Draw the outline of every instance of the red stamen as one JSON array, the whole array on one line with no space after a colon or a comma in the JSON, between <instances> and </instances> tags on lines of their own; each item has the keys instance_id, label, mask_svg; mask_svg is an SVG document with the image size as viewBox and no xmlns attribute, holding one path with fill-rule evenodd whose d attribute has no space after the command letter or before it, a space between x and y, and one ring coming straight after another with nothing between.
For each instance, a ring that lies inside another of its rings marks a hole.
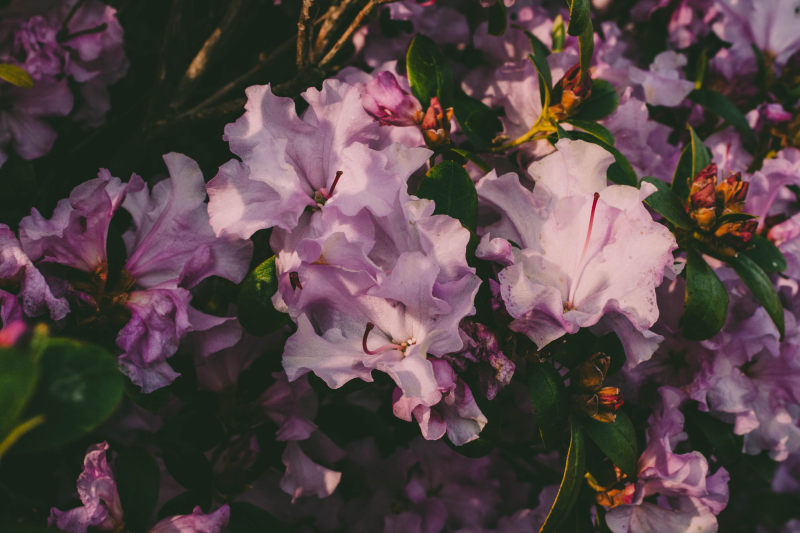
<instances>
[{"instance_id":1,"label":"red stamen","mask_svg":"<svg viewBox=\"0 0 800 533\"><path fill-rule=\"evenodd\" d=\"M330 190L327 194L328 199L332 196L341 176L344 172L340 170L336 172L335 178L330 188Z\"/></svg>"},{"instance_id":2,"label":"red stamen","mask_svg":"<svg viewBox=\"0 0 800 533\"><path fill-rule=\"evenodd\" d=\"M299 279L299 275L298 272L290 272L289 275L290 283L293 289L303 289L303 287Z\"/></svg>"},{"instance_id":3,"label":"red stamen","mask_svg":"<svg viewBox=\"0 0 800 533\"><path fill-rule=\"evenodd\" d=\"M362 348L365 353L369 355L377 355L384 352L392 350L402 350L401 346L394 344L387 344L380 347L374 350L369 350L367 346L367 341L369 334L375 326L372 322L368 322L365 329L364 335L362 339Z\"/></svg>"},{"instance_id":4,"label":"red stamen","mask_svg":"<svg viewBox=\"0 0 800 533\"><path fill-rule=\"evenodd\" d=\"M588 249L592 232L596 208L600 196L599 192L595 192L591 209L590 218L586 237L583 249L580 257L576 266L577 274L572 284L568 300L565 304L565 309L573 309L573 299L579 282L583 272L583 262Z\"/></svg>"}]
</instances>

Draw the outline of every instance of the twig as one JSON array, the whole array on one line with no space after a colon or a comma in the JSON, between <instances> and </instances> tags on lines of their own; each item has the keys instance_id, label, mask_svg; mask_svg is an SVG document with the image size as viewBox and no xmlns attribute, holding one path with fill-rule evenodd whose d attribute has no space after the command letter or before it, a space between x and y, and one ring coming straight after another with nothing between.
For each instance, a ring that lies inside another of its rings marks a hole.
<instances>
[{"instance_id":1,"label":"twig","mask_svg":"<svg viewBox=\"0 0 800 533\"><path fill-rule=\"evenodd\" d=\"M370 0L359 12L348 27L336 42L325 55L319 63L319 68L324 69L330 64L341 49L350 39L353 34L361 25L364 20L381 2L378 0Z\"/></svg>"},{"instance_id":2,"label":"twig","mask_svg":"<svg viewBox=\"0 0 800 533\"><path fill-rule=\"evenodd\" d=\"M303 0L300 14L298 22L298 28L296 54L296 63L298 70L302 70L305 66L308 59L308 46L310 39L309 31L310 21L310 10L314 3L314 0Z\"/></svg>"}]
</instances>

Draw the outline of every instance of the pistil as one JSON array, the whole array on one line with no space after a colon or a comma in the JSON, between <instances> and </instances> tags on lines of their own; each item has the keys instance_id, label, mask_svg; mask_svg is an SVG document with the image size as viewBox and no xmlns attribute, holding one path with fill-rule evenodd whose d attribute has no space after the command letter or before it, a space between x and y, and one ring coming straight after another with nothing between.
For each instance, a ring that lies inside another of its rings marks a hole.
<instances>
[{"instance_id":1,"label":"pistil","mask_svg":"<svg viewBox=\"0 0 800 533\"><path fill-rule=\"evenodd\" d=\"M600 196L599 192L595 192L593 199L587 233L582 252L578 261L576 269L577 274L571 286L567 301L564 305L565 310L569 310L574 309L574 305L573 301L577 287L582 276L585 265L583 263L588 250L591 237L597 204Z\"/></svg>"}]
</instances>

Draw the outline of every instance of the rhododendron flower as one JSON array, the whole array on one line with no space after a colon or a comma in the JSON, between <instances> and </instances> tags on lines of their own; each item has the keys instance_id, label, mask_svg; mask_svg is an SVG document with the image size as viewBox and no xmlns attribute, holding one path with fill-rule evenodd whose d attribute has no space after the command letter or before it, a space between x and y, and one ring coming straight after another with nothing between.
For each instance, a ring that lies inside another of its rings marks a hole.
<instances>
[{"instance_id":1,"label":"rhododendron flower","mask_svg":"<svg viewBox=\"0 0 800 533\"><path fill-rule=\"evenodd\" d=\"M166 518L157 523L148 533L221 533L223 529L228 523L230 516L230 509L227 503L212 513L208 514L203 513L201 507L195 507L190 515L180 515Z\"/></svg>"},{"instance_id":2,"label":"rhododendron flower","mask_svg":"<svg viewBox=\"0 0 800 533\"><path fill-rule=\"evenodd\" d=\"M677 246L670 232L652 219L641 201L656 189L643 182L641 189L618 185L606 186L605 172L613 157L601 148L579 141L561 140L557 144L558 151L532 164L528 170L537 182L532 194L510 176L498 178L490 174L478 183L479 197L499 211L505 220L488 228L483 240L498 235L522 247L514 252L514 262L498 273L502 296L509 313L514 319L510 328L528 335L540 348L566 333L575 333L582 327L594 326L604 319L605 325L616 331L625 346L630 364L634 365L650 356L654 347L645 334L658 317L654 290L662 281L665 268L672 264L672 251Z\"/></svg>"}]
</instances>

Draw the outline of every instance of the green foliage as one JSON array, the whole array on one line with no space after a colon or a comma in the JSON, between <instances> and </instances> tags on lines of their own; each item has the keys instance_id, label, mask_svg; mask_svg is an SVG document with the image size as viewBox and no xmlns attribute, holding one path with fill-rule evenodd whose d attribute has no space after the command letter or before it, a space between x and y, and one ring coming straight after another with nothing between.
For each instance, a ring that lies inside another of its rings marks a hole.
<instances>
[{"instance_id":1,"label":"green foliage","mask_svg":"<svg viewBox=\"0 0 800 533\"><path fill-rule=\"evenodd\" d=\"M690 248L687 252L686 275L686 297L684 311L681 321L683 333L686 338L694 340L701 340L709 338L718 332L725 323L729 299L726 289L716 274L707 264L699 252Z\"/></svg>"},{"instance_id":2,"label":"green foliage","mask_svg":"<svg viewBox=\"0 0 800 533\"><path fill-rule=\"evenodd\" d=\"M567 417L567 410L568 400L562 377L548 361L543 363L530 363L528 371L528 388L532 407L537 420L540 435L546 446L551 447L556 444Z\"/></svg>"},{"instance_id":3,"label":"green foliage","mask_svg":"<svg viewBox=\"0 0 800 533\"><path fill-rule=\"evenodd\" d=\"M618 411L614 423L605 423L589 418L582 420L582 424L588 436L623 472L632 477L637 475L637 463L639 456L636 438L636 432L630 419L624 412Z\"/></svg>"},{"instance_id":4,"label":"green foliage","mask_svg":"<svg viewBox=\"0 0 800 533\"><path fill-rule=\"evenodd\" d=\"M30 432L21 439L17 449L35 451L57 447L77 439L96 427L113 413L122 397L124 380L117 367L116 358L100 347L90 344L62 338L52 338L47 343L40 360L41 373L36 392L30 401L26 410L31 416L41 414L45 419L44 423Z\"/></svg>"},{"instance_id":5,"label":"green foliage","mask_svg":"<svg viewBox=\"0 0 800 533\"><path fill-rule=\"evenodd\" d=\"M592 121L576 119L567 119L565 122L574 126L592 135L601 141L609 145L614 145L614 138L612 133L602 125Z\"/></svg>"},{"instance_id":6,"label":"green foliage","mask_svg":"<svg viewBox=\"0 0 800 533\"><path fill-rule=\"evenodd\" d=\"M114 471L118 490L126 524L130 527L137 530L144 530L150 523L151 517L157 503L160 486L160 470L158 464L149 452L142 448L119 449L114 465Z\"/></svg>"},{"instance_id":7,"label":"green foliage","mask_svg":"<svg viewBox=\"0 0 800 533\"><path fill-rule=\"evenodd\" d=\"M591 93L588 98L581 103L577 113L572 118L572 120L587 121L595 121L606 117L615 111L619 103L619 95L610 83L601 79L594 79L592 83Z\"/></svg>"},{"instance_id":8,"label":"green foliage","mask_svg":"<svg viewBox=\"0 0 800 533\"><path fill-rule=\"evenodd\" d=\"M585 470L586 452L583 431L578 423L572 419L570 429L570 442L562 478L556 498L539 533L549 533L559 531L559 527L569 516L576 502L582 487Z\"/></svg>"},{"instance_id":9,"label":"green foliage","mask_svg":"<svg viewBox=\"0 0 800 533\"><path fill-rule=\"evenodd\" d=\"M472 232L476 230L478 202L477 195L474 183L464 168L451 161L443 161L429 170L426 176L422 181L417 192L417 196L433 200L436 204L434 214L445 214L457 219L468 229Z\"/></svg>"},{"instance_id":10,"label":"green foliage","mask_svg":"<svg viewBox=\"0 0 800 533\"><path fill-rule=\"evenodd\" d=\"M272 256L259 265L246 277L241 286L238 299L238 318L245 330L254 335L261 336L278 330L288 323L287 315L276 310L272 304L271 299L277 290L278 286L277 274L275 268L275 257Z\"/></svg>"},{"instance_id":11,"label":"green foliage","mask_svg":"<svg viewBox=\"0 0 800 533\"><path fill-rule=\"evenodd\" d=\"M477 151L487 151L490 147L490 143L498 132L502 130L502 123L494 112L483 103L459 91L456 95L453 107L454 113L463 133L464 133Z\"/></svg>"},{"instance_id":12,"label":"green foliage","mask_svg":"<svg viewBox=\"0 0 800 533\"><path fill-rule=\"evenodd\" d=\"M698 89L691 92L687 97L693 102L703 107L717 115L730 124L739 132L742 137L744 146L752 150L756 143L755 133L749 125L744 115L729 99L719 92L708 89Z\"/></svg>"},{"instance_id":13,"label":"green foliage","mask_svg":"<svg viewBox=\"0 0 800 533\"><path fill-rule=\"evenodd\" d=\"M505 3L501 0L496 2L488 8L488 32L492 35L501 36L505 33L507 25L507 17Z\"/></svg>"},{"instance_id":14,"label":"green foliage","mask_svg":"<svg viewBox=\"0 0 800 533\"><path fill-rule=\"evenodd\" d=\"M687 124L687 128L690 133L690 143L684 148L682 152L672 180L672 189L682 201L687 200L689 193L689 183L698 173L712 162L710 152L704 145L691 126Z\"/></svg>"},{"instance_id":15,"label":"green foliage","mask_svg":"<svg viewBox=\"0 0 800 533\"><path fill-rule=\"evenodd\" d=\"M17 425L21 414L34 392L39 374L39 368L36 360L29 354L13 348L0 348L0 442Z\"/></svg>"},{"instance_id":16,"label":"green foliage","mask_svg":"<svg viewBox=\"0 0 800 533\"><path fill-rule=\"evenodd\" d=\"M454 84L452 74L445 57L436 44L429 37L419 34L413 38L408 50L406 58L407 72L411 91L424 107L428 106L432 97L437 96L443 108L453 105Z\"/></svg>"},{"instance_id":17,"label":"green foliage","mask_svg":"<svg viewBox=\"0 0 800 533\"><path fill-rule=\"evenodd\" d=\"M653 185L658 189L644 200L646 204L662 216L675 227L690 231L693 229L692 221L687 214L680 199L670 187L670 186L658 179L653 177L645 177L642 181Z\"/></svg>"},{"instance_id":18,"label":"green foliage","mask_svg":"<svg viewBox=\"0 0 800 533\"><path fill-rule=\"evenodd\" d=\"M741 252L740 255L745 255L762 269L765 273L781 272L787 268L787 264L786 259L782 252L768 239L759 235L754 235L749 242L749 247Z\"/></svg>"},{"instance_id":19,"label":"green foliage","mask_svg":"<svg viewBox=\"0 0 800 533\"><path fill-rule=\"evenodd\" d=\"M727 261L734 269L748 287L759 302L765 309L777 328L780 335L780 339L783 340L785 332L784 317L784 311L774 287L771 281L758 264L746 255L740 254L736 257L727 259Z\"/></svg>"}]
</instances>

